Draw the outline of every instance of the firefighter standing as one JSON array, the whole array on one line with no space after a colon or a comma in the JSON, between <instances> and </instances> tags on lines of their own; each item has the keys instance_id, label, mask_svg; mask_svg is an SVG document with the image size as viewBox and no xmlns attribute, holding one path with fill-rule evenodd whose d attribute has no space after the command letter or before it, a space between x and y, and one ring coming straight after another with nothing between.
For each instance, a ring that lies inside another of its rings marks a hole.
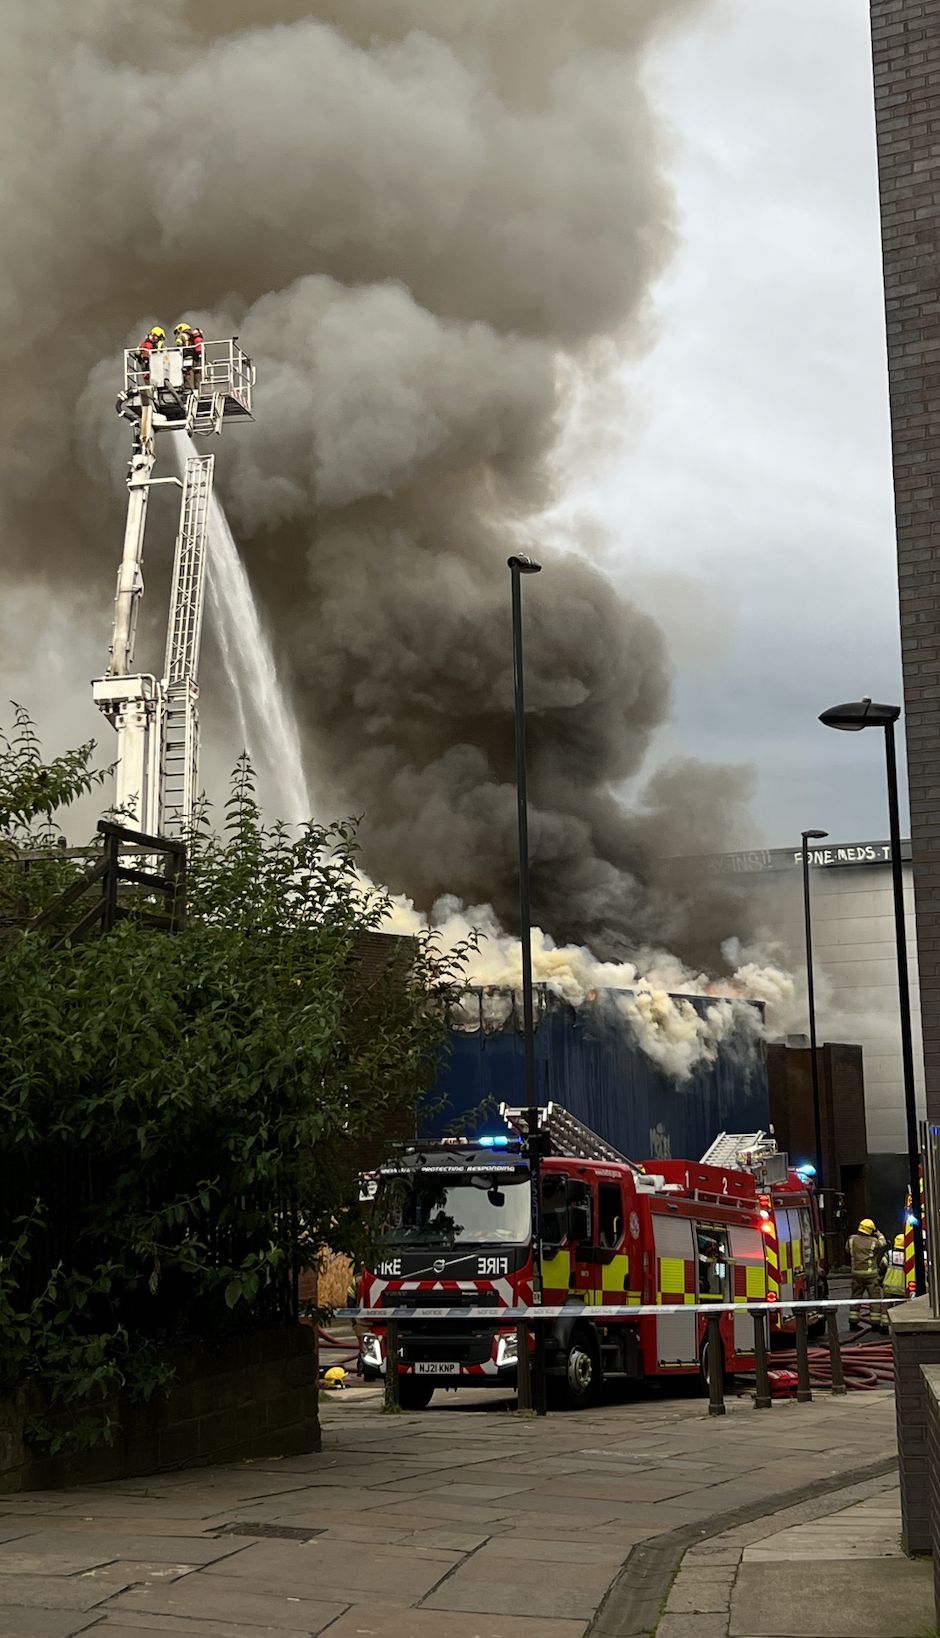
<instances>
[{"instance_id":1,"label":"firefighter standing","mask_svg":"<svg viewBox=\"0 0 940 1638\"><path fill-rule=\"evenodd\" d=\"M859 1224L858 1231L849 1238L847 1247L851 1266L851 1306L849 1312L850 1329L856 1331L860 1328L862 1303L867 1304L869 1324L876 1329L887 1329L886 1313L879 1302L882 1296L881 1271L886 1258L886 1241L870 1218L864 1218Z\"/></svg>"},{"instance_id":2,"label":"firefighter standing","mask_svg":"<svg viewBox=\"0 0 940 1638\"><path fill-rule=\"evenodd\" d=\"M888 1263L883 1282L884 1296L902 1298L907 1296L905 1268L905 1234L902 1232L895 1237L893 1248L888 1255Z\"/></svg>"},{"instance_id":3,"label":"firefighter standing","mask_svg":"<svg viewBox=\"0 0 940 1638\"><path fill-rule=\"evenodd\" d=\"M182 350L184 366L184 385L189 391L197 388L200 382L204 340L203 332L182 320L174 327L175 345Z\"/></svg>"}]
</instances>

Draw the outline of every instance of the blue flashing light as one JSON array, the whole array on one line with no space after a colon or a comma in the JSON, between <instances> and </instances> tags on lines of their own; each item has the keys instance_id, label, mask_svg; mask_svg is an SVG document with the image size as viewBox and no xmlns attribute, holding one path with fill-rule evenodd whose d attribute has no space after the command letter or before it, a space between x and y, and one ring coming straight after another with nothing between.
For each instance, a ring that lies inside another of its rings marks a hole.
<instances>
[{"instance_id":1,"label":"blue flashing light","mask_svg":"<svg viewBox=\"0 0 940 1638\"><path fill-rule=\"evenodd\" d=\"M911 1227L918 1225L919 1220L915 1215L908 1213L906 1220L906 1226Z\"/></svg>"},{"instance_id":2,"label":"blue flashing light","mask_svg":"<svg viewBox=\"0 0 940 1638\"><path fill-rule=\"evenodd\" d=\"M796 1169L799 1176L806 1177L814 1177L816 1173L815 1165L808 1163L801 1163Z\"/></svg>"},{"instance_id":3,"label":"blue flashing light","mask_svg":"<svg viewBox=\"0 0 940 1638\"><path fill-rule=\"evenodd\" d=\"M507 1148L511 1141L508 1134L482 1134L478 1140L480 1146L491 1148Z\"/></svg>"}]
</instances>

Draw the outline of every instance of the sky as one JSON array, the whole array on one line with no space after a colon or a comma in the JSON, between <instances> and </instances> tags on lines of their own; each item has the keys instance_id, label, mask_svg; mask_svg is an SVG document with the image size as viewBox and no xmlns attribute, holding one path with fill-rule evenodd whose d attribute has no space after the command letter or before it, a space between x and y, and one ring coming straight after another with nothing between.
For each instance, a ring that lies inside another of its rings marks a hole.
<instances>
[{"instance_id":1,"label":"sky","mask_svg":"<svg viewBox=\"0 0 940 1638\"><path fill-rule=\"evenodd\" d=\"M699 25L668 37L648 69L670 142L681 229L679 248L655 293L655 342L620 368L622 394L594 454L571 465L566 508L589 521L603 567L666 629L676 671L673 715L644 769L680 754L753 767L752 845L789 846L810 825L843 840L883 837L887 829L879 742L874 735L833 735L815 721L821 708L848 697L900 698L900 669L868 10L862 0L712 0ZM100 579L67 609L49 598L37 617L34 589L7 597L5 693L32 702L49 749L102 732L84 680L105 667L103 646L120 540L103 549ZM204 769L229 768L239 747L222 742L220 715L204 688Z\"/></svg>"},{"instance_id":2,"label":"sky","mask_svg":"<svg viewBox=\"0 0 940 1638\"><path fill-rule=\"evenodd\" d=\"M753 844L787 845L812 826L845 840L887 834L881 747L875 735L833 735L815 721L821 709L848 698L900 699L900 660L868 5L851 0L729 0L713 12L711 25L671 41L653 68L658 103L673 132L673 172L682 223L682 245L657 290L658 338L651 352L622 372L630 407L623 438L572 502L597 517L611 537L605 565L666 628L677 667L674 718L656 754L692 752L708 760L750 763L757 773Z\"/></svg>"}]
</instances>

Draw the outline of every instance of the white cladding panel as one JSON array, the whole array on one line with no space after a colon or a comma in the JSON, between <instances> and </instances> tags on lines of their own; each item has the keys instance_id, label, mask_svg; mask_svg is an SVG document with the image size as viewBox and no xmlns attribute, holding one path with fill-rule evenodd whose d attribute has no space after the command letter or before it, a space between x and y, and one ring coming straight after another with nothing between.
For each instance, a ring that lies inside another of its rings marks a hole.
<instances>
[{"instance_id":1,"label":"white cladding panel","mask_svg":"<svg viewBox=\"0 0 940 1638\"><path fill-rule=\"evenodd\" d=\"M900 1045L895 930L890 866L886 863L812 868L811 879L814 949L817 983L818 1040L852 1043L862 1046L869 1149L871 1153L901 1153L907 1150ZM784 944L791 968L798 971L805 963L801 872L797 866L791 871L769 872L751 880L767 926ZM919 986L911 865L904 863L908 960L913 1014L916 1081L920 1116L925 1113Z\"/></svg>"}]
</instances>

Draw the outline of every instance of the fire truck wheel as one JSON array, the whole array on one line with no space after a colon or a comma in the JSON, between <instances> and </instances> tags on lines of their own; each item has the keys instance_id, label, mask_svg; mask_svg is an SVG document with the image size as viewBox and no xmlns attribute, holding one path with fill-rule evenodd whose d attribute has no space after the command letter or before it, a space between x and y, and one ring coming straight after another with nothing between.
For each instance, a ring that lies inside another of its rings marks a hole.
<instances>
[{"instance_id":1,"label":"fire truck wheel","mask_svg":"<svg viewBox=\"0 0 940 1638\"><path fill-rule=\"evenodd\" d=\"M583 1330L575 1330L569 1341L563 1374L551 1379L555 1397L562 1408L571 1409L586 1408L597 1400L600 1384L600 1372L596 1350L590 1334Z\"/></svg>"},{"instance_id":2,"label":"fire truck wheel","mask_svg":"<svg viewBox=\"0 0 940 1638\"><path fill-rule=\"evenodd\" d=\"M402 1410L424 1410L429 1406L434 1390L433 1382L412 1376L400 1376L398 1385L399 1393L399 1404Z\"/></svg>"}]
</instances>

